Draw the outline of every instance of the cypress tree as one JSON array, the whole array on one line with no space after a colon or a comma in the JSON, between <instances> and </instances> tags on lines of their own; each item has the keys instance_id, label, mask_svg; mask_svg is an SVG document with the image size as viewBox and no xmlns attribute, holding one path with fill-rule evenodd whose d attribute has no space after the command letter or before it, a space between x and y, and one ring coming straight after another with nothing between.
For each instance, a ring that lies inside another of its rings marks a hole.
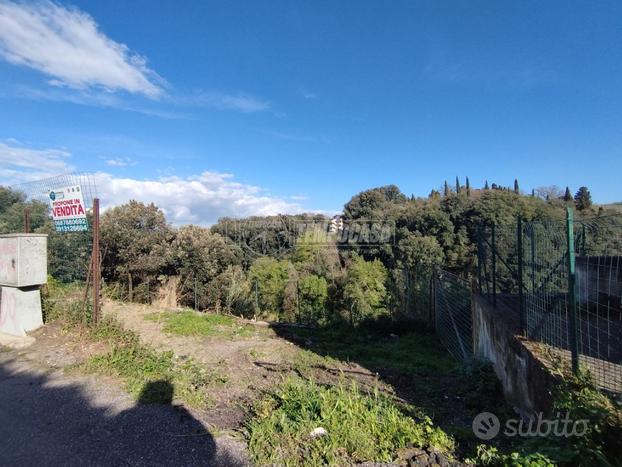
<instances>
[{"instance_id":1,"label":"cypress tree","mask_svg":"<svg viewBox=\"0 0 622 467\"><path fill-rule=\"evenodd\" d=\"M456 194L459 194L460 192L460 185L458 176L456 176Z\"/></svg>"},{"instance_id":2,"label":"cypress tree","mask_svg":"<svg viewBox=\"0 0 622 467\"><path fill-rule=\"evenodd\" d=\"M565 193L563 199L568 202L572 200L573 199L570 191L568 185L565 190Z\"/></svg>"},{"instance_id":3,"label":"cypress tree","mask_svg":"<svg viewBox=\"0 0 622 467\"><path fill-rule=\"evenodd\" d=\"M444 197L448 197L449 195L449 189L447 181L445 179L444 186Z\"/></svg>"},{"instance_id":4,"label":"cypress tree","mask_svg":"<svg viewBox=\"0 0 622 467\"><path fill-rule=\"evenodd\" d=\"M466 191L467 197L470 197L471 193L470 186L469 178L467 176L466 178Z\"/></svg>"},{"instance_id":5,"label":"cypress tree","mask_svg":"<svg viewBox=\"0 0 622 467\"><path fill-rule=\"evenodd\" d=\"M518 181L516 178L514 181L514 191L517 195L519 192L519 186Z\"/></svg>"},{"instance_id":6,"label":"cypress tree","mask_svg":"<svg viewBox=\"0 0 622 467\"><path fill-rule=\"evenodd\" d=\"M484 190L489 190L489 185L487 179L485 182Z\"/></svg>"}]
</instances>

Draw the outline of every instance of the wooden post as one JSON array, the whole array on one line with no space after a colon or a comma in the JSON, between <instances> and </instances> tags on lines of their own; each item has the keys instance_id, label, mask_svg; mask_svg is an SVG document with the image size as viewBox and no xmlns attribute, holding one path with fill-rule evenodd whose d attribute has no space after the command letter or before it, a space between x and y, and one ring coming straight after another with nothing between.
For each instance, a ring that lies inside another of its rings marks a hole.
<instances>
[{"instance_id":1,"label":"wooden post","mask_svg":"<svg viewBox=\"0 0 622 467\"><path fill-rule=\"evenodd\" d=\"M30 210L27 206L23 211L24 219L23 224L24 233L30 233L31 229L30 228Z\"/></svg>"},{"instance_id":2,"label":"wooden post","mask_svg":"<svg viewBox=\"0 0 622 467\"><path fill-rule=\"evenodd\" d=\"M99 199L95 198L93 201L93 253L92 257L93 285L93 322L96 323L99 321L100 309L100 289L101 271L100 244L99 203Z\"/></svg>"}]
</instances>

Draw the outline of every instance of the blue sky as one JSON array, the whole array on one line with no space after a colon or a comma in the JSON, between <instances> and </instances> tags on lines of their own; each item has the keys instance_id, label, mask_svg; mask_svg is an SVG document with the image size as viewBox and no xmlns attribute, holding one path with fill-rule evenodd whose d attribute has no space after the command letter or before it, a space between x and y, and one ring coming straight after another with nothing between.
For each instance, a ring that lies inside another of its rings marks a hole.
<instances>
[{"instance_id":1,"label":"blue sky","mask_svg":"<svg viewBox=\"0 0 622 467\"><path fill-rule=\"evenodd\" d=\"M161 204L173 222L211 223L220 215L242 215L311 210L338 211L353 194L370 187L395 183L408 195L424 196L447 180L468 176L475 187L486 180L510 186L516 176L523 190L546 185L588 186L597 202L622 201L619 179L622 172L622 4L618 2L442 1L282 1L259 2L205 1L16 3L0 0L0 183L14 183L72 170L97 172L104 204L109 205L134 198Z\"/></svg>"}]
</instances>

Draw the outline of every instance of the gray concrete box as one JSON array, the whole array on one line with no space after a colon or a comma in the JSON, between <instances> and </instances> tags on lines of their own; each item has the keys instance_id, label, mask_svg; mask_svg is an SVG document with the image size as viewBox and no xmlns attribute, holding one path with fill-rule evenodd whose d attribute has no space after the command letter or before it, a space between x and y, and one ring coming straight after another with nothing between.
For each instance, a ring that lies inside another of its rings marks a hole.
<instances>
[{"instance_id":1,"label":"gray concrete box","mask_svg":"<svg viewBox=\"0 0 622 467\"><path fill-rule=\"evenodd\" d=\"M25 336L27 332L32 331L43 325L41 305L41 297L39 287L20 288L8 287L0 287L0 332L17 336Z\"/></svg>"},{"instance_id":2,"label":"gray concrete box","mask_svg":"<svg viewBox=\"0 0 622 467\"><path fill-rule=\"evenodd\" d=\"M47 280L47 234L9 234L7 235L0 235L0 286L19 287L27 287L45 284Z\"/></svg>"}]
</instances>

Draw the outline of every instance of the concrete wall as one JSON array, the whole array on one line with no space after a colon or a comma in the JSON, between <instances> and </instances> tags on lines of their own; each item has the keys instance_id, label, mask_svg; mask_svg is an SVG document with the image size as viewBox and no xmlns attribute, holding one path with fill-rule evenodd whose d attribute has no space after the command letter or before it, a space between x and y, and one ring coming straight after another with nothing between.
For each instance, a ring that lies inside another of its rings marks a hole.
<instances>
[{"instance_id":1,"label":"concrete wall","mask_svg":"<svg viewBox=\"0 0 622 467\"><path fill-rule=\"evenodd\" d=\"M0 332L18 336L25 336L26 332L34 330L43 325L40 293L39 286L47 282L47 234L10 234L8 235L0 235Z\"/></svg>"},{"instance_id":2,"label":"concrete wall","mask_svg":"<svg viewBox=\"0 0 622 467\"><path fill-rule=\"evenodd\" d=\"M472 300L474 351L476 357L490 361L496 374L501 382L506 400L522 415L528 416L537 412L548 412L552 407L551 390L554 380L550 374L522 343L518 335L518 325L516 313L511 310L505 310L500 307L495 310L484 297L475 294Z\"/></svg>"},{"instance_id":3,"label":"concrete wall","mask_svg":"<svg viewBox=\"0 0 622 467\"><path fill-rule=\"evenodd\" d=\"M0 285L12 287L27 287L38 285L45 284L47 280L47 235L43 234L10 234L6 235L0 235Z\"/></svg>"}]
</instances>

